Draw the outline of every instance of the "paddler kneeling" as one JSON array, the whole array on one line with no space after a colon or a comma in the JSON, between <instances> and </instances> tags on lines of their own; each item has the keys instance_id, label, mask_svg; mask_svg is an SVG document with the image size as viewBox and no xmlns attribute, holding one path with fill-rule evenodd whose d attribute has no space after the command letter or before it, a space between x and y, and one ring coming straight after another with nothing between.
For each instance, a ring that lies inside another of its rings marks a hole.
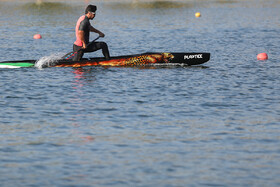
<instances>
[{"instance_id":1,"label":"paddler kneeling","mask_svg":"<svg viewBox=\"0 0 280 187\"><path fill-rule=\"evenodd\" d=\"M99 34L100 38L105 36L105 34L95 28L91 26L90 22L95 16L97 8L95 5L88 5L85 11L85 15L82 16L78 19L75 30L76 36L76 40L74 43L73 47L73 51L78 53L77 54L73 59L73 61L77 61L81 60L84 54L85 53L97 51L97 50L102 49L102 52L105 58L109 60L110 56L107 44L104 42L93 42L89 43L90 33L90 32L94 32L98 34Z\"/></svg>"}]
</instances>

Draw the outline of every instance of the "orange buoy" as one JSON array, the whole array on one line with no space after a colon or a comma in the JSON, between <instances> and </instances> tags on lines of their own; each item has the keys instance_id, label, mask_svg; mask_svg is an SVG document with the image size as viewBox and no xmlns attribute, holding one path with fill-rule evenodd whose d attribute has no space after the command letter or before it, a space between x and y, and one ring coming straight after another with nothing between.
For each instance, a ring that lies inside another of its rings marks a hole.
<instances>
[{"instance_id":1,"label":"orange buoy","mask_svg":"<svg viewBox=\"0 0 280 187\"><path fill-rule=\"evenodd\" d=\"M42 36L40 34L36 34L32 37L35 39L42 39Z\"/></svg>"},{"instance_id":2,"label":"orange buoy","mask_svg":"<svg viewBox=\"0 0 280 187\"><path fill-rule=\"evenodd\" d=\"M268 57L267 53L261 53L257 55L257 59L260 60L267 60L268 58Z\"/></svg>"}]
</instances>

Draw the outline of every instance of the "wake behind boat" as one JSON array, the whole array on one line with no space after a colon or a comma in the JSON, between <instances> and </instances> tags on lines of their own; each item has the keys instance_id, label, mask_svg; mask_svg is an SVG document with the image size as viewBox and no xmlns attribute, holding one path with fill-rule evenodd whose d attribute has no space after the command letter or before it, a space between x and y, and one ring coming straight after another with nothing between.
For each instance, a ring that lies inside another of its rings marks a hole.
<instances>
[{"instance_id":1,"label":"wake behind boat","mask_svg":"<svg viewBox=\"0 0 280 187\"><path fill-rule=\"evenodd\" d=\"M167 65L183 65L188 66L199 65L209 61L210 57L210 53L180 53L166 52L160 53L151 52L147 53L139 54L123 56L118 56L112 57L108 60L100 57L94 58L83 59L79 61L75 61L62 59L47 59L44 63L39 65L37 60L8 61L0 62L0 68L11 68L32 67L36 67L40 66L44 68L47 67L73 67L96 66L111 66L116 67L121 66L125 67L138 66Z\"/></svg>"}]
</instances>

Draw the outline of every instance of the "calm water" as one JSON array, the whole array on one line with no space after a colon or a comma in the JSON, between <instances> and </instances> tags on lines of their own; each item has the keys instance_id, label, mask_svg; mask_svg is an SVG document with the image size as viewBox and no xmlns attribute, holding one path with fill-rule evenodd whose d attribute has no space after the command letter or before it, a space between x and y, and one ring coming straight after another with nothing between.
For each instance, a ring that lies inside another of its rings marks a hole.
<instances>
[{"instance_id":1,"label":"calm water","mask_svg":"<svg viewBox=\"0 0 280 187\"><path fill-rule=\"evenodd\" d=\"M0 109L0 186L247 186L280 186L280 83L279 79L280 65L280 12L280 4L278 0L252 1L203 1L172 3L97 3L98 11L93 25L103 31L107 36L102 40L107 42L113 55L123 55L150 51L169 52L210 52L212 56L206 67L132 68L115 68L89 67L80 69L70 68L48 68L41 70L31 68L15 69L0 69L1 80ZM9 60L38 59L44 56L71 51L74 38L75 22L85 9L84 1L77 2L37 4L22 2L0 2L0 61ZM256 61L256 55L262 52L268 53L269 61ZM32 36L37 33L42 34L43 40L33 40ZM198 10L203 16L196 19L194 15ZM93 55L101 56L100 52Z\"/></svg>"}]
</instances>

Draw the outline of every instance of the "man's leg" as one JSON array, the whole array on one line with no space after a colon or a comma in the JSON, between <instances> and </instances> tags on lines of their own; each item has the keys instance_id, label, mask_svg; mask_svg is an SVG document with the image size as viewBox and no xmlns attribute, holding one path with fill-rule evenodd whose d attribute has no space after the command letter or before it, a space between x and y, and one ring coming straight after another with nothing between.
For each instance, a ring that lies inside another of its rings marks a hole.
<instances>
[{"instance_id":1,"label":"man's leg","mask_svg":"<svg viewBox=\"0 0 280 187\"><path fill-rule=\"evenodd\" d=\"M91 43L88 47L87 45L87 48L85 52L92 52L96 51L100 49L102 49L102 52L104 56L106 59L110 59L110 56L107 44L104 42L93 42L95 43Z\"/></svg>"},{"instance_id":2,"label":"man's leg","mask_svg":"<svg viewBox=\"0 0 280 187\"><path fill-rule=\"evenodd\" d=\"M79 50L81 49L81 47L74 44L73 47L73 51L76 52L77 52L77 53L72 60L75 61L80 61L82 58L84 54L83 50Z\"/></svg>"}]
</instances>

